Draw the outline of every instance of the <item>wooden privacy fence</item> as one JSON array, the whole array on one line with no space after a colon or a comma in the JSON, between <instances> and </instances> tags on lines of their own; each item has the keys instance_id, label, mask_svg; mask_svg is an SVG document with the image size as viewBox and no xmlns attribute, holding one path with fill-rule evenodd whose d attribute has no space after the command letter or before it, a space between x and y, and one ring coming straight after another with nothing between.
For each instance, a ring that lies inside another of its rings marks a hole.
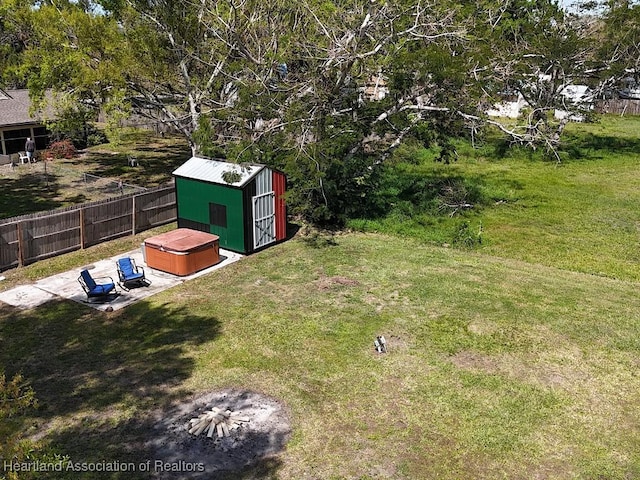
<instances>
[{"instance_id":1,"label":"wooden privacy fence","mask_svg":"<svg viewBox=\"0 0 640 480\"><path fill-rule=\"evenodd\" d=\"M0 271L35 262L39 260L97 244L109 240L127 235L132 235L176 220L176 203L175 188L173 184L150 189L142 193L131 194L113 199L103 200L46 212L27 215L0 220Z\"/></svg>"},{"instance_id":2,"label":"wooden privacy fence","mask_svg":"<svg viewBox=\"0 0 640 480\"><path fill-rule=\"evenodd\" d=\"M626 99L613 99L611 100L604 100L597 103L596 107L596 111L600 113L604 113L624 115L640 115L640 100Z\"/></svg>"}]
</instances>

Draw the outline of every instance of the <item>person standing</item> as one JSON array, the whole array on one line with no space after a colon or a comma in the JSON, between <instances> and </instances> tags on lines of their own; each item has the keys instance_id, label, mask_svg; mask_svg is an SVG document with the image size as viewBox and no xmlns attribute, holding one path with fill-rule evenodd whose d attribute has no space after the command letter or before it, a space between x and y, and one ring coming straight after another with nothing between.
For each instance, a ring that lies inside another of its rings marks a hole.
<instances>
[{"instance_id":1,"label":"person standing","mask_svg":"<svg viewBox=\"0 0 640 480\"><path fill-rule=\"evenodd\" d=\"M31 163L35 161L34 156L36 148L36 146L35 142L32 138L28 137L26 142L25 145L25 149L27 157L29 161L29 163Z\"/></svg>"}]
</instances>

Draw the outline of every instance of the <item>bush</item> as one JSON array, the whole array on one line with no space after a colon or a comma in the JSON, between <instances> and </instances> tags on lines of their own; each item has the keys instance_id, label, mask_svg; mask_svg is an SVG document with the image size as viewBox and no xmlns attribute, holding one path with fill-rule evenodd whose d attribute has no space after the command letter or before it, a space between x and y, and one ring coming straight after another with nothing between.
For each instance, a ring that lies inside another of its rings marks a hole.
<instances>
[{"instance_id":1,"label":"bush","mask_svg":"<svg viewBox=\"0 0 640 480\"><path fill-rule=\"evenodd\" d=\"M45 158L60 159L62 158L69 159L73 158L76 154L76 149L71 141L67 139L65 140L58 141L51 143L45 152Z\"/></svg>"},{"instance_id":2,"label":"bush","mask_svg":"<svg viewBox=\"0 0 640 480\"><path fill-rule=\"evenodd\" d=\"M92 133L87 136L87 140L86 143L88 147L93 146L100 145L104 144L108 142L108 140L106 136L103 132L97 131L93 133Z\"/></svg>"},{"instance_id":3,"label":"bush","mask_svg":"<svg viewBox=\"0 0 640 480\"><path fill-rule=\"evenodd\" d=\"M478 228L477 232L474 232L469 222L464 220L456 228L453 235L453 244L460 247L471 249L476 247L482 244L482 223Z\"/></svg>"}]
</instances>

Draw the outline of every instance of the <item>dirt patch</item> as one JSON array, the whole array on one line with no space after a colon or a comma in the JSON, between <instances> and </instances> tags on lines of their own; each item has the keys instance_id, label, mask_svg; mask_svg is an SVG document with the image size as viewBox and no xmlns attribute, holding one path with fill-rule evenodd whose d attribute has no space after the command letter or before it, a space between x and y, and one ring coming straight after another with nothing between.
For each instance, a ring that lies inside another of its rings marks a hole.
<instances>
[{"instance_id":1,"label":"dirt patch","mask_svg":"<svg viewBox=\"0 0 640 480\"><path fill-rule=\"evenodd\" d=\"M467 370L477 370L490 373L496 373L498 369L496 360L480 353L469 351L461 351L451 357L451 361L456 367Z\"/></svg>"},{"instance_id":2,"label":"dirt patch","mask_svg":"<svg viewBox=\"0 0 640 480\"><path fill-rule=\"evenodd\" d=\"M166 471L156 471L155 479L214 478L212 474L238 472L279 454L285 447L290 437L291 431L289 416L282 404L276 400L256 392L247 391L225 390L201 395L163 412L158 413L154 429L150 433L147 448L151 451L156 462L162 462L167 465ZM228 436L220 438L215 434L210 439L205 435L194 436L188 433L190 420L214 407L240 413L249 420L230 432Z\"/></svg>"},{"instance_id":3,"label":"dirt patch","mask_svg":"<svg viewBox=\"0 0 640 480\"><path fill-rule=\"evenodd\" d=\"M473 321L468 326L468 331L474 334L479 335L492 335L497 329L496 325L491 322L485 321Z\"/></svg>"},{"instance_id":4,"label":"dirt patch","mask_svg":"<svg viewBox=\"0 0 640 480\"><path fill-rule=\"evenodd\" d=\"M541 358L538 354L537 358L520 358L512 354L488 355L472 351L461 351L450 357L450 361L457 367L464 370L502 376L509 379L546 388L558 389L576 392L586 388L592 376L582 363L580 353L577 354L571 350L566 350L551 358Z\"/></svg>"},{"instance_id":5,"label":"dirt patch","mask_svg":"<svg viewBox=\"0 0 640 480\"><path fill-rule=\"evenodd\" d=\"M327 276L321 276L317 281L317 285L320 290L326 290L330 289L334 286L355 286L359 285L359 281L345 277L339 276L325 277Z\"/></svg>"}]
</instances>

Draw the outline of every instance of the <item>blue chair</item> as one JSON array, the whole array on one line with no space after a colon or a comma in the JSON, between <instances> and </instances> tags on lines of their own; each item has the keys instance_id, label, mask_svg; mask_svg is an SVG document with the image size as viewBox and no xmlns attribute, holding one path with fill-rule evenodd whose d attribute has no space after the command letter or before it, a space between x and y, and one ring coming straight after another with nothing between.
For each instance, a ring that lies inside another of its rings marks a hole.
<instances>
[{"instance_id":1,"label":"blue chair","mask_svg":"<svg viewBox=\"0 0 640 480\"><path fill-rule=\"evenodd\" d=\"M96 299L103 299L101 300L109 299L112 294L118 294L113 279L109 277L98 278L97 280L110 280L110 282L106 282L98 283L91 275L87 269L82 270L78 280L87 296L87 300Z\"/></svg>"},{"instance_id":2,"label":"blue chair","mask_svg":"<svg viewBox=\"0 0 640 480\"><path fill-rule=\"evenodd\" d=\"M145 276L144 268L136 265L135 261L129 257L124 257L116 261L119 279L119 283L121 287L127 290L132 287L137 286L147 286L151 283Z\"/></svg>"}]
</instances>

